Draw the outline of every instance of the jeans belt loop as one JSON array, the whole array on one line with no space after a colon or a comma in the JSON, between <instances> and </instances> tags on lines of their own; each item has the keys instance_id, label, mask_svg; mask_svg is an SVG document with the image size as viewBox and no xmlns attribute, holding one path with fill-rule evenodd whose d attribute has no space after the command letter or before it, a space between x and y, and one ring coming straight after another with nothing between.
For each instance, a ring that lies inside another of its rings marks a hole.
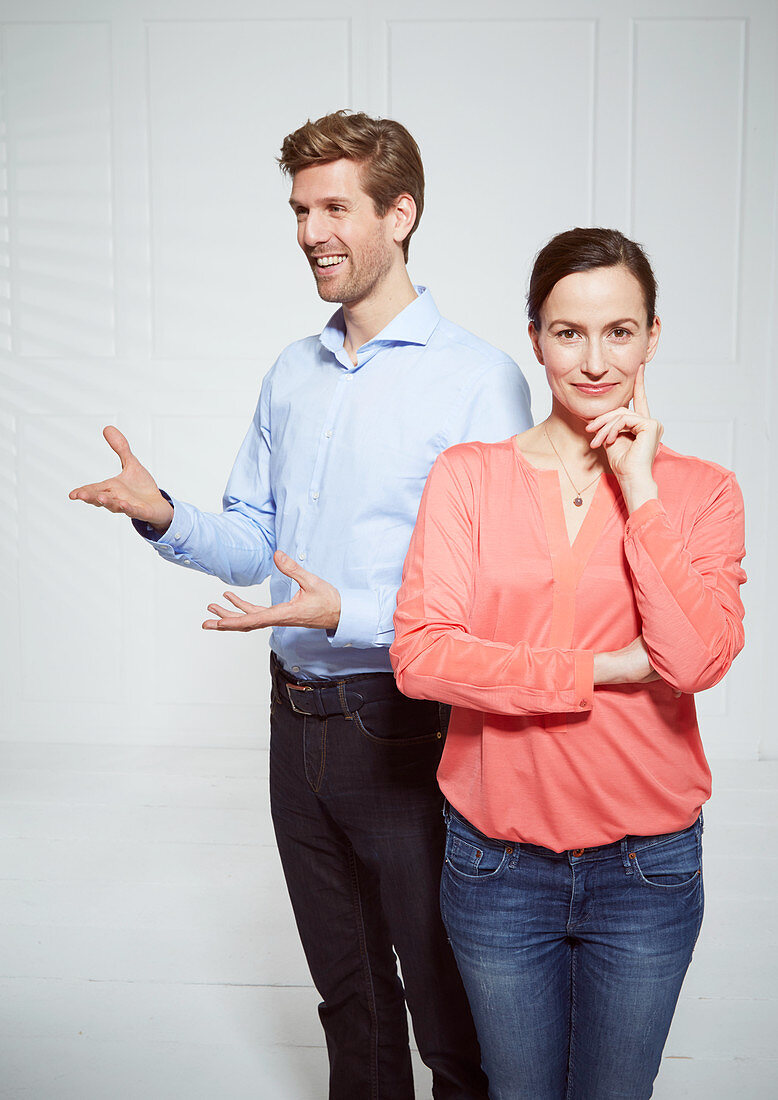
<instances>
[{"instance_id":1,"label":"jeans belt loop","mask_svg":"<svg viewBox=\"0 0 778 1100\"><path fill-rule=\"evenodd\" d=\"M354 713L358 712L361 708L365 701L363 695L341 683L339 686L339 691L343 707L344 715L348 717L352 717Z\"/></svg>"},{"instance_id":2,"label":"jeans belt loop","mask_svg":"<svg viewBox=\"0 0 778 1100\"><path fill-rule=\"evenodd\" d=\"M633 860L630 856L634 856L634 852L630 852L630 837L624 837L620 842L620 846L622 862L625 869L626 874L631 875L634 873L634 867Z\"/></svg>"}]
</instances>

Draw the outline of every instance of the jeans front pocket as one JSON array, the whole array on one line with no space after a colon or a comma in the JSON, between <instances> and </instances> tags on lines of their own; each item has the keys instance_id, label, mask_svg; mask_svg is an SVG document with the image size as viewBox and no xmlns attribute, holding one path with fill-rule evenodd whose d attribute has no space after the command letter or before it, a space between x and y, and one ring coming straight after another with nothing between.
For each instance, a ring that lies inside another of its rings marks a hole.
<instances>
[{"instance_id":1,"label":"jeans front pocket","mask_svg":"<svg viewBox=\"0 0 778 1100\"><path fill-rule=\"evenodd\" d=\"M447 838L445 860L446 867L459 876L469 879L481 879L495 877L502 871L508 860L508 853L504 847L484 846L479 847L449 832Z\"/></svg>"},{"instance_id":2,"label":"jeans front pocket","mask_svg":"<svg viewBox=\"0 0 778 1100\"><path fill-rule=\"evenodd\" d=\"M702 874L701 827L699 821L677 834L651 842L651 838L643 837L629 853L629 859L640 882L648 887L663 891L680 891L701 886Z\"/></svg>"},{"instance_id":3,"label":"jeans front pocket","mask_svg":"<svg viewBox=\"0 0 778 1100\"><path fill-rule=\"evenodd\" d=\"M395 697L378 701L368 701L352 714L352 718L358 730L370 741L384 745L406 746L443 740L439 704L435 702L409 699L398 692Z\"/></svg>"},{"instance_id":4,"label":"jeans front pocket","mask_svg":"<svg viewBox=\"0 0 778 1100\"><path fill-rule=\"evenodd\" d=\"M460 815L453 812L448 806L445 813L447 827L446 836L445 869L451 871L455 877L468 881L494 879L503 871L513 850L511 846L486 837L470 826Z\"/></svg>"}]
</instances>

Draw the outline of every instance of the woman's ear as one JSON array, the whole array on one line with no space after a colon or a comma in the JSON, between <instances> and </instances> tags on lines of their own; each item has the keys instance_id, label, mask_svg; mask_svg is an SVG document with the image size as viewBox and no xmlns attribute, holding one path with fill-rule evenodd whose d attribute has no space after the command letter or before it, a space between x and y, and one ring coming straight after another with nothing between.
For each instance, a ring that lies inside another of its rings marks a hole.
<instances>
[{"instance_id":1,"label":"woman's ear","mask_svg":"<svg viewBox=\"0 0 778 1100\"><path fill-rule=\"evenodd\" d=\"M541 365L544 365L543 353L542 352L539 341L539 334L534 324L534 322L530 321L528 327L528 334L531 341L536 358Z\"/></svg>"},{"instance_id":2,"label":"woman's ear","mask_svg":"<svg viewBox=\"0 0 778 1100\"><path fill-rule=\"evenodd\" d=\"M655 353L658 343L661 330L661 321L659 317L655 315L653 323L649 331L649 337L645 360L646 363L652 359Z\"/></svg>"}]
</instances>

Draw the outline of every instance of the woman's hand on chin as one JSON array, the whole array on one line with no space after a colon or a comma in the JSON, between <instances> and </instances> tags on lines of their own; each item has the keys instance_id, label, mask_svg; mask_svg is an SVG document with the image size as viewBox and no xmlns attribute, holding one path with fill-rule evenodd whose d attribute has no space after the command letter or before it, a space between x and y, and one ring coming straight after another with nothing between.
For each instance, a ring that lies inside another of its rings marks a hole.
<instances>
[{"instance_id":1,"label":"woman's hand on chin","mask_svg":"<svg viewBox=\"0 0 778 1100\"><path fill-rule=\"evenodd\" d=\"M663 432L662 424L651 417L645 393L644 378L645 365L641 364L636 375L633 397L633 410L622 407L603 414L587 424L585 429L593 435L590 444L592 448L603 447L611 469L618 481L630 513L646 501L658 498L658 490L652 474L653 463Z\"/></svg>"}]
</instances>

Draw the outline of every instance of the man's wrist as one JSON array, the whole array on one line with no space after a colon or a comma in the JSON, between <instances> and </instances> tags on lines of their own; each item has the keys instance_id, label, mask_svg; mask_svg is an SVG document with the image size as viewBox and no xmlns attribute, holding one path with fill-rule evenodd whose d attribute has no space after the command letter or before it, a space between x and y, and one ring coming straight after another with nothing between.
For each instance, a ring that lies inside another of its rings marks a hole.
<instances>
[{"instance_id":1,"label":"man's wrist","mask_svg":"<svg viewBox=\"0 0 778 1100\"><path fill-rule=\"evenodd\" d=\"M334 595L332 607L329 612L328 622L326 628L327 632L331 637L336 632L340 622L341 612L341 604L340 593L334 589Z\"/></svg>"},{"instance_id":2,"label":"man's wrist","mask_svg":"<svg viewBox=\"0 0 778 1100\"><path fill-rule=\"evenodd\" d=\"M163 508L160 504L160 516L154 518L149 524L161 537L169 529L174 517L174 509L168 498L163 495L164 507L164 515L162 514Z\"/></svg>"},{"instance_id":3,"label":"man's wrist","mask_svg":"<svg viewBox=\"0 0 778 1100\"><path fill-rule=\"evenodd\" d=\"M338 592L340 608L337 626L334 631L327 631L328 640L335 648L350 647L369 647L374 645L380 616L380 608L376 592L369 589L352 589L344 588Z\"/></svg>"}]
</instances>

